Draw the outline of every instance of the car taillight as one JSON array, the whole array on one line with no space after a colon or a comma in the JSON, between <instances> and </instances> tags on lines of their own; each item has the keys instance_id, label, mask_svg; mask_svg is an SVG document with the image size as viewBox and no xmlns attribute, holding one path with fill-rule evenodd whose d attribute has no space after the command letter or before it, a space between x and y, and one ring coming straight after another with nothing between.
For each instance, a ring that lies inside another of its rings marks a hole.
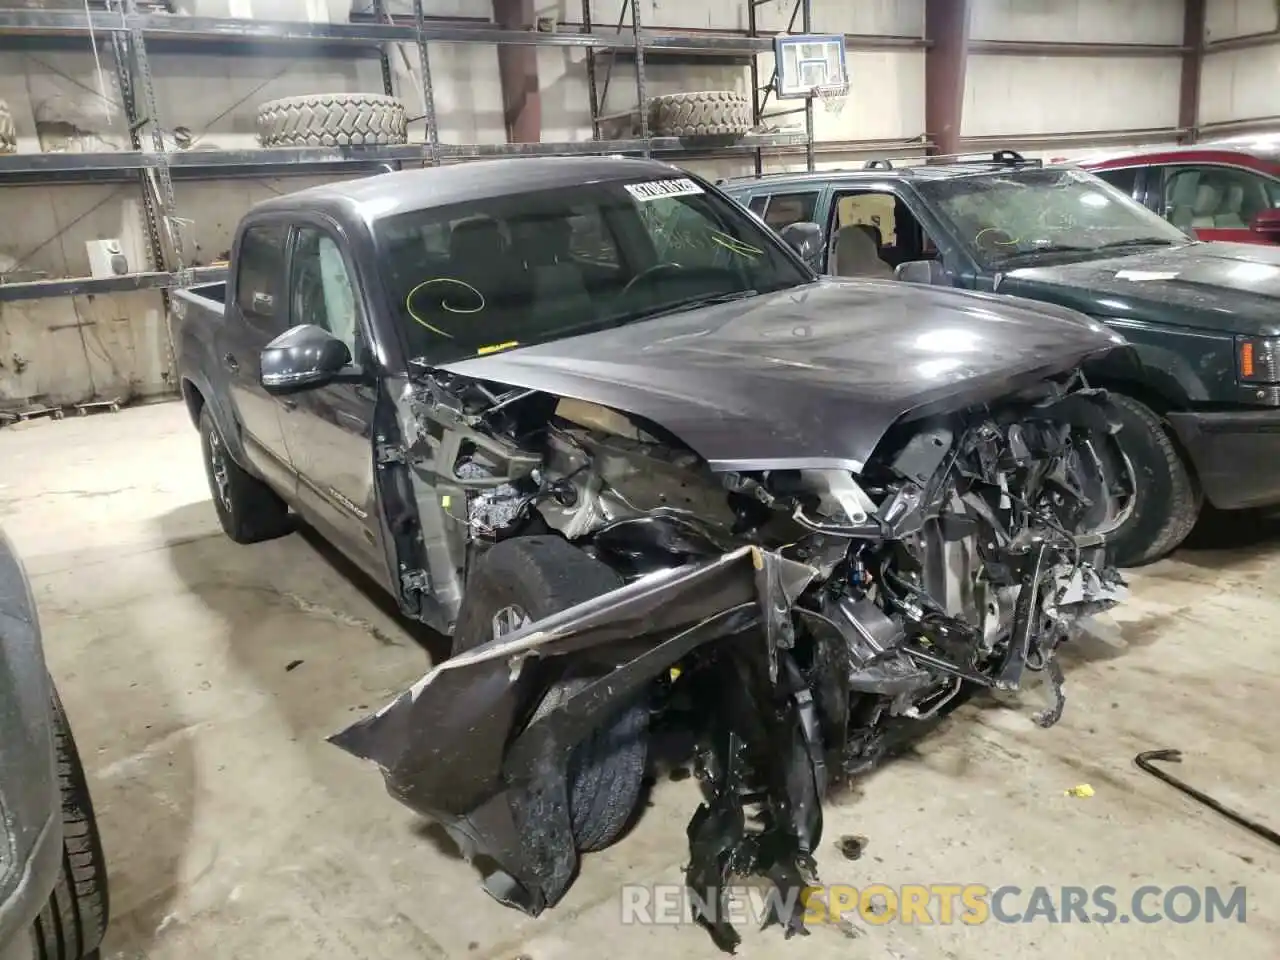
<instances>
[{"instance_id":1,"label":"car taillight","mask_svg":"<svg viewBox=\"0 0 1280 960\"><path fill-rule=\"evenodd\" d=\"M1280 384L1280 338L1267 338L1239 337L1236 346L1238 376L1241 383Z\"/></svg>"}]
</instances>

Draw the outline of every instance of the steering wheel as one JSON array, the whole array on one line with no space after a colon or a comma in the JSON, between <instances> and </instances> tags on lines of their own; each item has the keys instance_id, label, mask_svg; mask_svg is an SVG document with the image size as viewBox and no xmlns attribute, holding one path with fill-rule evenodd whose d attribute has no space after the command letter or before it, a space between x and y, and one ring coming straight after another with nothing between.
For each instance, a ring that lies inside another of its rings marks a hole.
<instances>
[{"instance_id":1,"label":"steering wheel","mask_svg":"<svg viewBox=\"0 0 1280 960\"><path fill-rule=\"evenodd\" d=\"M652 265L642 270L626 283L619 295L620 299L628 297L636 285L643 281L650 282L662 273L666 272L679 271L684 269L679 263L671 262L661 262Z\"/></svg>"}]
</instances>

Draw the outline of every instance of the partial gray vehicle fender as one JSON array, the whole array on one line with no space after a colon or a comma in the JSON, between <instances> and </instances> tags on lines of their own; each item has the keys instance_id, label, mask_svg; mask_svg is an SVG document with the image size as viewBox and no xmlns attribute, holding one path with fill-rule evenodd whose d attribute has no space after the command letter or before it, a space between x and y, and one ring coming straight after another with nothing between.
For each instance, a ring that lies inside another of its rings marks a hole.
<instances>
[{"instance_id":1,"label":"partial gray vehicle fender","mask_svg":"<svg viewBox=\"0 0 1280 960\"><path fill-rule=\"evenodd\" d=\"M51 713L51 692L34 601L25 572L9 540L0 530L0 845L0 952L17 937L26 935L56 882L62 849L61 802L56 772Z\"/></svg>"}]
</instances>

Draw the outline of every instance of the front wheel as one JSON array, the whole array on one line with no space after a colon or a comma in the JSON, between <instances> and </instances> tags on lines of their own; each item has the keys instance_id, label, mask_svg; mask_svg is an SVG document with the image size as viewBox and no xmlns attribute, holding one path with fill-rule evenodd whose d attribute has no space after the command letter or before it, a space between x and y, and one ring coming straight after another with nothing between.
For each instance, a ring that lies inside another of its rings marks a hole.
<instances>
[{"instance_id":1,"label":"front wheel","mask_svg":"<svg viewBox=\"0 0 1280 960\"><path fill-rule=\"evenodd\" d=\"M1118 566L1131 567L1153 562L1168 554L1184 541L1195 526L1202 506L1202 495L1160 416L1146 405L1128 396L1113 392L1109 395L1122 430L1103 443L1114 447L1123 456L1132 472L1132 511L1109 540L1112 559Z\"/></svg>"},{"instance_id":2,"label":"front wheel","mask_svg":"<svg viewBox=\"0 0 1280 960\"><path fill-rule=\"evenodd\" d=\"M454 655L622 586L623 580L610 568L553 534L509 539L493 545L478 561L469 579L453 638ZM606 848L624 832L638 806L647 755L649 715L649 700L645 696L623 705L572 750L567 770L570 816L576 848L585 852ZM539 719L596 677L566 673L550 686L530 721Z\"/></svg>"}]
</instances>

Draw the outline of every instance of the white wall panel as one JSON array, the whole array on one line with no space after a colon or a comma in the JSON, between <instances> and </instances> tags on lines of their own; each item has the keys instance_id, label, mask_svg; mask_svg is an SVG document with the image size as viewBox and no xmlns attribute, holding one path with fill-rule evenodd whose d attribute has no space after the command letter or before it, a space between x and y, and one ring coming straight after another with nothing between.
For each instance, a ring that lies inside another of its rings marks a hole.
<instances>
[{"instance_id":1,"label":"white wall panel","mask_svg":"<svg viewBox=\"0 0 1280 960\"><path fill-rule=\"evenodd\" d=\"M1183 0L973 0L970 29L972 39L1019 41L1046 41L1112 43L1181 43L1183 38L1184 12Z\"/></svg>"},{"instance_id":2,"label":"white wall panel","mask_svg":"<svg viewBox=\"0 0 1280 960\"><path fill-rule=\"evenodd\" d=\"M1172 127L1177 125L1181 58L1041 57L974 55L968 59L963 124L963 136L1011 135Z\"/></svg>"},{"instance_id":3,"label":"white wall panel","mask_svg":"<svg viewBox=\"0 0 1280 960\"><path fill-rule=\"evenodd\" d=\"M1280 11L1275 0L1206 0L1205 40L1212 42L1234 37L1273 31L1280 27L1278 15Z\"/></svg>"},{"instance_id":4,"label":"white wall panel","mask_svg":"<svg viewBox=\"0 0 1280 960\"><path fill-rule=\"evenodd\" d=\"M1214 53L1206 57L1201 76L1200 123L1211 123L1280 115L1280 45Z\"/></svg>"}]
</instances>

